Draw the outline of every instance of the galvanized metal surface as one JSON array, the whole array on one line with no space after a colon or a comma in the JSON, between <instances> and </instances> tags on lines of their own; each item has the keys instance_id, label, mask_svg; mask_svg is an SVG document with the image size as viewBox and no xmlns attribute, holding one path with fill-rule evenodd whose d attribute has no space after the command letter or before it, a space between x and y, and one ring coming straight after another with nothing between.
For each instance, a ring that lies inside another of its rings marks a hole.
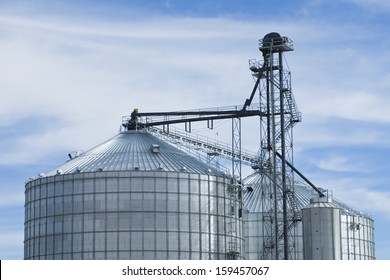
<instances>
[{"instance_id":1,"label":"galvanized metal surface","mask_svg":"<svg viewBox=\"0 0 390 280\"><path fill-rule=\"evenodd\" d=\"M242 255L242 244L241 221L238 215L239 201L236 196L232 202L231 180L225 177L180 172L148 171L104 171L59 175L36 179L26 184L25 223L25 259L228 259Z\"/></svg>"},{"instance_id":2,"label":"galvanized metal surface","mask_svg":"<svg viewBox=\"0 0 390 280\"><path fill-rule=\"evenodd\" d=\"M342 260L341 230L340 216L340 209L330 202L326 201L326 202L317 201L309 204L308 207L302 210L303 241L304 259L311 260Z\"/></svg>"},{"instance_id":3,"label":"galvanized metal surface","mask_svg":"<svg viewBox=\"0 0 390 280\"><path fill-rule=\"evenodd\" d=\"M344 213L341 217L341 225L342 259L349 260L371 260L375 259L375 250L374 227L374 222L372 219L365 216Z\"/></svg>"},{"instance_id":4,"label":"galvanized metal surface","mask_svg":"<svg viewBox=\"0 0 390 280\"><path fill-rule=\"evenodd\" d=\"M243 199L243 209L250 212L261 212L262 210L261 200L262 192L261 182L262 178L259 172L255 172L243 179L244 186ZM308 206L312 198L318 198L318 193L314 190L307 184L301 181L296 180L293 184L295 189L293 190L298 209L300 210ZM355 209L349 205L338 199L332 196L332 203L341 208L341 211L347 215L356 215L372 219L370 215ZM322 189L323 193L328 191ZM248 191L248 187L250 187L251 191Z\"/></svg>"},{"instance_id":5,"label":"galvanized metal surface","mask_svg":"<svg viewBox=\"0 0 390 280\"><path fill-rule=\"evenodd\" d=\"M218 171L152 135L143 131L127 131L119 134L95 147L79 155L60 166L42 175L44 177L56 175L86 172L111 171L128 171L132 170L149 171L161 171L184 172L204 174L219 174Z\"/></svg>"},{"instance_id":6,"label":"galvanized metal surface","mask_svg":"<svg viewBox=\"0 0 390 280\"><path fill-rule=\"evenodd\" d=\"M374 223L372 217L355 209L339 200L333 197L332 204L325 202L313 203L312 206L319 207L328 207L337 206L340 211L340 226L339 239L341 239L341 259L350 260L371 260L375 258ZM265 240L263 219L264 218L261 195L265 195L262 190L261 179L259 172L255 172L243 180L244 186L243 200L244 220L245 258L250 259L261 259L262 255L261 251ZM294 183L294 193L296 200L296 209L288 208L288 211L300 211L308 206L312 198L318 197L318 193L305 183L298 181ZM296 253L295 259L303 259L303 231L302 221L298 221L294 224Z\"/></svg>"},{"instance_id":7,"label":"galvanized metal surface","mask_svg":"<svg viewBox=\"0 0 390 280\"><path fill-rule=\"evenodd\" d=\"M212 175L219 173L201 162L146 132L138 131L121 133L79 156L76 152L69 161L48 173L26 183L24 255L26 259L229 259L242 256L242 224L239 214L240 205L237 192L232 187L232 179L225 176Z\"/></svg>"}]
</instances>

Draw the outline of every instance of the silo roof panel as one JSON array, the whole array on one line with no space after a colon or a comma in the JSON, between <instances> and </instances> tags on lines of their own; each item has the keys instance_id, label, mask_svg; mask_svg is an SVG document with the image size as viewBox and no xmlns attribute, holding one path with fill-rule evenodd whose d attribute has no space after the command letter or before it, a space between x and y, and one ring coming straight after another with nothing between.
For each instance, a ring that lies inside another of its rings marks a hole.
<instances>
[{"instance_id":1,"label":"silo roof panel","mask_svg":"<svg viewBox=\"0 0 390 280\"><path fill-rule=\"evenodd\" d=\"M264 192L263 187L265 185L271 184L270 180L266 175L259 172L254 172L243 180L244 187L243 196L243 210L251 213L256 212L262 212L263 206L262 204ZM308 185L302 182L298 181L293 181L294 189L294 193L296 201L296 205L299 210L308 207L312 198L318 197L317 192ZM355 215L362 216L369 218L369 215L356 210L335 197L332 197L333 203L316 203L317 207L339 207L343 212ZM279 191L279 195L282 196L282 191L280 187L276 190ZM252 188L249 192L248 187ZM280 178L276 179L280 181ZM290 207L290 204L287 205Z\"/></svg>"},{"instance_id":2,"label":"silo roof panel","mask_svg":"<svg viewBox=\"0 0 390 280\"><path fill-rule=\"evenodd\" d=\"M210 170L213 175L219 174L219 172L201 161L172 146L160 139L144 131L129 131L122 132L108 140L68 161L55 169L46 173L45 176L50 176L58 174L58 169L63 174L82 172L113 171L127 171L131 170L152 171L162 170L166 171L183 172L184 168L188 172L193 173L208 174Z\"/></svg>"}]
</instances>

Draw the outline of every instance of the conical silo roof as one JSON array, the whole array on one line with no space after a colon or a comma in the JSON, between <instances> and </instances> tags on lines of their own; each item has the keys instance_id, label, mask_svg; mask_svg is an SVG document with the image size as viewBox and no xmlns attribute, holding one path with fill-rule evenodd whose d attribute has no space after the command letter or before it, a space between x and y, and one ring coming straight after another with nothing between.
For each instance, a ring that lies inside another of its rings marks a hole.
<instances>
[{"instance_id":1,"label":"conical silo roof","mask_svg":"<svg viewBox=\"0 0 390 280\"><path fill-rule=\"evenodd\" d=\"M262 212L263 190L262 186L266 184L270 184L270 179L265 175L258 171L251 174L243 179L244 188L243 195L243 209L248 212ZM303 182L298 180L294 180L294 182L289 184L294 186L294 190L295 202L298 210L308 207L312 199L318 197L318 193L312 188L308 185ZM352 207L348 205L340 200L332 196L332 205L340 208L344 211L349 213L366 217L370 217L369 215L356 210ZM276 189L281 193L278 194L282 195L282 191L280 187ZM281 180L280 173L278 177L277 175L277 180ZM327 203L323 203L323 207L327 205ZM321 191L326 192L326 189ZM290 207L290 204L287 205Z\"/></svg>"},{"instance_id":2,"label":"conical silo roof","mask_svg":"<svg viewBox=\"0 0 390 280\"><path fill-rule=\"evenodd\" d=\"M122 132L108 140L68 161L62 165L44 174L44 176L50 176L58 174L65 174L85 172L108 171L129 171L133 170L148 171L188 172L202 174L212 174L217 175L219 172L201 161L172 146L169 144L145 131L127 131Z\"/></svg>"},{"instance_id":3,"label":"conical silo roof","mask_svg":"<svg viewBox=\"0 0 390 280\"><path fill-rule=\"evenodd\" d=\"M270 180L266 175L259 172L255 172L250 175L243 180L244 186L245 186L243 196L243 209L249 212L262 212L263 190L262 186L265 185L271 184ZM299 182L294 182L294 192L298 208L301 209L305 207L309 204L311 198L316 197L316 192L308 186L304 185ZM281 196L281 190L279 187L276 191L279 191ZM277 178L278 181L282 178Z\"/></svg>"}]
</instances>

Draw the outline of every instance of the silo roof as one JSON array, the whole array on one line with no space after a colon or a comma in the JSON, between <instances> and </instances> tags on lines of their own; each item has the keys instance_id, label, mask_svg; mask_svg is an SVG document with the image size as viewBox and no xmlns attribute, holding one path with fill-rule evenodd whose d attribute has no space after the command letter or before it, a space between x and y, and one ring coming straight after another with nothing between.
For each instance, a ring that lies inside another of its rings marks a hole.
<instances>
[{"instance_id":1,"label":"silo roof","mask_svg":"<svg viewBox=\"0 0 390 280\"><path fill-rule=\"evenodd\" d=\"M202 174L209 174L218 175L220 172L204 163L145 131L124 131L93 148L69 160L62 165L44 174L44 176L50 176L58 174L66 174L84 172L109 171L129 171L133 170L148 171L159 171L186 172Z\"/></svg>"},{"instance_id":2,"label":"silo roof","mask_svg":"<svg viewBox=\"0 0 390 280\"><path fill-rule=\"evenodd\" d=\"M243 196L243 209L248 212L262 212L262 198L263 194L262 183L270 184L270 179L265 175L263 175L259 172L254 172L243 180L244 187ZM299 210L308 207L312 198L319 197L316 191L306 184L295 179L293 183L294 187L295 201L297 206ZM370 218L369 215L356 210L335 197L332 197L332 207L336 206L341 208L344 212L356 215L358 215ZM325 207L330 204L326 203L322 203L322 206ZM279 187L278 190L281 195L281 190ZM249 192L248 187L250 187L250 191ZM280 181L280 178L276 179Z\"/></svg>"}]
</instances>

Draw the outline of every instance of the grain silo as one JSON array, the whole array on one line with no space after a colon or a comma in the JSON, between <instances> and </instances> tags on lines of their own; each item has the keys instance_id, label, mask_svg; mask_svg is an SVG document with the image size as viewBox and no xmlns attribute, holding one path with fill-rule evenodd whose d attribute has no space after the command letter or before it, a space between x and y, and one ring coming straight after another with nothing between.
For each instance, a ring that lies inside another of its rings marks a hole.
<instances>
[{"instance_id":1,"label":"grain silo","mask_svg":"<svg viewBox=\"0 0 390 280\"><path fill-rule=\"evenodd\" d=\"M312 199L307 207L302 210L303 242L304 259L315 260L341 260L341 237L340 208L333 204L329 197L322 197L317 199Z\"/></svg>"},{"instance_id":2,"label":"grain silo","mask_svg":"<svg viewBox=\"0 0 390 280\"><path fill-rule=\"evenodd\" d=\"M311 250L305 242L310 243L318 237L317 241L324 244L324 240L320 240L324 235L328 235L328 249L321 248L325 255L334 252L332 257L323 255L322 258L350 260L370 260L375 259L374 224L372 217L354 209L336 198L329 192L322 190L328 196L321 198L318 197L318 193L305 183L297 180L292 183L294 188L293 193L295 197L295 204L289 204L288 213L294 216L290 219L291 224L289 226L293 232L293 239L291 242L293 248L292 259L321 258L318 256L308 255L304 256L304 251ZM243 230L243 234L245 242L245 259L264 259L267 243L267 238L271 238L266 231L265 220L269 217L265 211L266 207L262 203L265 201L261 197L265 195L263 188L264 178L259 170L244 179L243 210L244 211L243 218L244 223ZM317 213L318 220L307 221L310 216L316 217L315 212ZM278 234L278 241L282 244L282 234ZM307 229L306 234L311 234L305 237L305 228ZM307 211L312 212L313 215L309 215ZM317 234L314 239L312 233ZM318 228L313 228L314 224ZM325 215L319 215L320 212ZM331 245L335 246L330 249ZM306 216L307 219L302 219Z\"/></svg>"},{"instance_id":3,"label":"grain silo","mask_svg":"<svg viewBox=\"0 0 390 280\"><path fill-rule=\"evenodd\" d=\"M231 179L212 168L146 132L133 130L122 132L87 152L69 154L70 159L63 165L26 183L25 190L25 220L24 259L232 259L239 258L242 252L241 220L239 216L239 201L231 183Z\"/></svg>"}]
</instances>

